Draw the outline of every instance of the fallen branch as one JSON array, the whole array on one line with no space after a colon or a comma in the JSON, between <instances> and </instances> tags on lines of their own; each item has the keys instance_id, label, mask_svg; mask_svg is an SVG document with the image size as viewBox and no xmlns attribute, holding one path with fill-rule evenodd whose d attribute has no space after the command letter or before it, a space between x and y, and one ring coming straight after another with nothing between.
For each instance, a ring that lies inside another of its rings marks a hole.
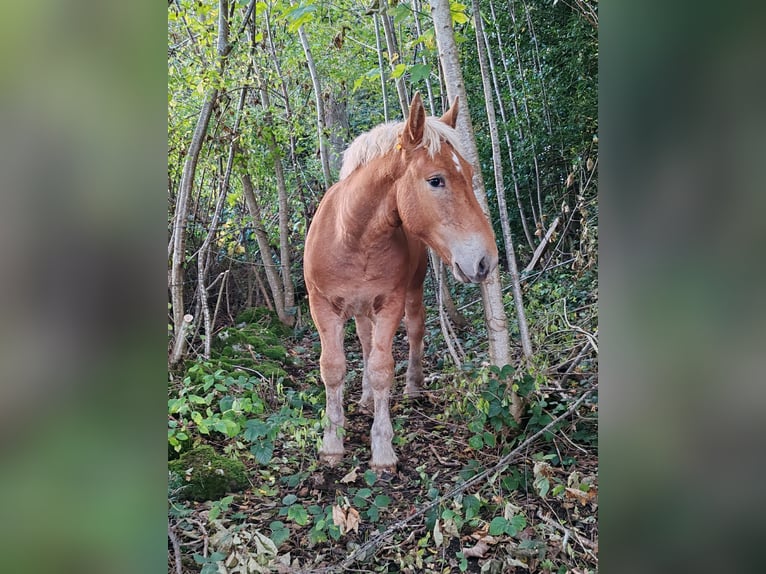
<instances>
[{"instance_id":1,"label":"fallen branch","mask_svg":"<svg viewBox=\"0 0 766 574\"><path fill-rule=\"evenodd\" d=\"M175 563L175 568L176 574L182 574L182 564L181 557L180 544L178 539L169 521L168 522L168 536L171 542L173 548Z\"/></svg>"},{"instance_id":2,"label":"fallen branch","mask_svg":"<svg viewBox=\"0 0 766 574\"><path fill-rule=\"evenodd\" d=\"M551 236L558 225L560 221L560 217L558 215L551 224L544 237L536 249L531 260L522 272L526 274L530 272L535 266L545 250L550 241Z\"/></svg>"},{"instance_id":3,"label":"fallen branch","mask_svg":"<svg viewBox=\"0 0 766 574\"><path fill-rule=\"evenodd\" d=\"M412 514L388 527L385 531L375 536L364 544L358 547L344 560L338 565L298 572L321 574L347 571L356 561L370 559L382 544L389 540L395 533L403 529L412 521L476 484L484 481L490 476L503 470L510 465L519 454L525 451L530 445L556 425L576 411L584 401L595 389L588 389L572 404L568 410L557 417L544 427L526 439L510 452L504 456L492 467L474 476L433 501L427 504Z\"/></svg>"}]
</instances>

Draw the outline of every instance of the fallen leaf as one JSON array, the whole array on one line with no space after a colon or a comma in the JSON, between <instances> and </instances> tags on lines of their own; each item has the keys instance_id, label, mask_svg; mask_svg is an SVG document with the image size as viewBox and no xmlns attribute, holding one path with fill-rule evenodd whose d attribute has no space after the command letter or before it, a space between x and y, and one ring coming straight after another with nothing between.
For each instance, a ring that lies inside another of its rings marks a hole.
<instances>
[{"instance_id":1,"label":"fallen leaf","mask_svg":"<svg viewBox=\"0 0 766 574\"><path fill-rule=\"evenodd\" d=\"M357 473L358 467L355 467L343 477L340 480L341 483L352 483L356 481L357 479Z\"/></svg>"},{"instance_id":2,"label":"fallen leaf","mask_svg":"<svg viewBox=\"0 0 766 574\"><path fill-rule=\"evenodd\" d=\"M353 531L358 533L359 525L360 522L359 517L360 516L358 511L352 507L349 507L347 511L346 518L346 522L347 532Z\"/></svg>"},{"instance_id":3,"label":"fallen leaf","mask_svg":"<svg viewBox=\"0 0 766 574\"><path fill-rule=\"evenodd\" d=\"M484 558L486 553L490 548L488 544L482 539L477 542L474 546L462 549L463 556L467 558Z\"/></svg>"},{"instance_id":4,"label":"fallen leaf","mask_svg":"<svg viewBox=\"0 0 766 574\"><path fill-rule=\"evenodd\" d=\"M566 490L566 494L568 498L573 498L583 505L587 504L588 502L592 502L596 495L596 490L590 490L586 492L579 489L567 487Z\"/></svg>"},{"instance_id":5,"label":"fallen leaf","mask_svg":"<svg viewBox=\"0 0 766 574\"><path fill-rule=\"evenodd\" d=\"M333 523L339 527L341 534L344 534L346 532L347 524L346 513L343 509L336 505L333 505L332 509Z\"/></svg>"},{"instance_id":6,"label":"fallen leaf","mask_svg":"<svg viewBox=\"0 0 766 574\"><path fill-rule=\"evenodd\" d=\"M436 546L441 546L443 542L443 535L440 528L439 521L440 520L436 520L433 531L433 536Z\"/></svg>"}]
</instances>

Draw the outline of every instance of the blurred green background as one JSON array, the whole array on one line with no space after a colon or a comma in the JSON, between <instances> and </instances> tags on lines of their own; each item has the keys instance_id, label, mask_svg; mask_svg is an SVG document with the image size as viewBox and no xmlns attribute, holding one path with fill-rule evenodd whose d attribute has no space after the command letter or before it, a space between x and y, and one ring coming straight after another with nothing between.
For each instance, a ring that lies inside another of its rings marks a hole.
<instances>
[{"instance_id":1,"label":"blurred green background","mask_svg":"<svg viewBox=\"0 0 766 574\"><path fill-rule=\"evenodd\" d=\"M4 3L0 29L0 260L2 272L0 354L3 375L0 387L0 569L4 572L154 572L166 569L166 341L162 315L166 311L166 149L166 12L162 2L32 2ZM766 86L763 61L764 6L760 3L662 2L602 2L600 6L601 294L601 393L600 555L604 572L750 572L760 568L759 542L763 541L763 443L766 436L766 388L762 366L764 350L764 255Z\"/></svg>"}]
</instances>

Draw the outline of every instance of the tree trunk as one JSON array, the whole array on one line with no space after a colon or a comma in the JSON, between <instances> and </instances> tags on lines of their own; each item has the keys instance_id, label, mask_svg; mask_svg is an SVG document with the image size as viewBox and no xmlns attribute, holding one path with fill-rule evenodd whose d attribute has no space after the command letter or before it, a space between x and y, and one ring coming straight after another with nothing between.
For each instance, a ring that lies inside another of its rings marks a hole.
<instances>
[{"instance_id":1,"label":"tree trunk","mask_svg":"<svg viewBox=\"0 0 766 574\"><path fill-rule=\"evenodd\" d=\"M197 164L212 113L218 97L218 88L211 88L206 95L192 138L184 164L176 205L174 223L170 289L173 312L174 332L176 337L183 336L184 316L184 273L183 266L185 258L186 224L189 211L189 199L194 182ZM217 43L218 71L222 77L226 64L226 57L231 49L228 39L229 26L228 15L228 0L219 0L218 39ZM183 341L176 341L170 360L171 365L177 363L183 355L184 349Z\"/></svg>"},{"instance_id":2,"label":"tree trunk","mask_svg":"<svg viewBox=\"0 0 766 574\"><path fill-rule=\"evenodd\" d=\"M487 31L483 29L483 34L484 41L487 51L487 58L491 73L493 85L502 122L504 136L508 153L515 196L519 212L519 216L524 234L531 250L534 251L535 247L535 243L527 224L527 220L519 188L512 143L508 126L508 120L505 111L505 106L498 81ZM498 36L498 45L501 59L505 57L502 48L502 43L499 37L499 33L492 3L490 1L490 7L493 25Z\"/></svg>"},{"instance_id":3,"label":"tree trunk","mask_svg":"<svg viewBox=\"0 0 766 574\"><path fill-rule=\"evenodd\" d=\"M282 288L279 292L283 298L280 303L285 312L279 319L286 325L291 327L294 323L294 313L295 307L293 282L290 273L289 218L288 208L287 191L280 150L273 133L274 123L269 94L261 74L257 72L266 127L263 131L264 137L272 158L277 186L280 247L280 264L282 279Z\"/></svg>"},{"instance_id":4,"label":"tree trunk","mask_svg":"<svg viewBox=\"0 0 766 574\"><path fill-rule=\"evenodd\" d=\"M420 0L413 0L413 12L416 32L419 39L422 35L422 31L419 16L421 9ZM435 116L437 115L434 98L430 75L425 78L428 99L431 115ZM429 64L425 55L421 55L421 62L424 66ZM416 45L415 49L417 50L418 46Z\"/></svg>"},{"instance_id":5,"label":"tree trunk","mask_svg":"<svg viewBox=\"0 0 766 574\"><path fill-rule=\"evenodd\" d=\"M242 87L232 131L232 140L230 146L225 169L220 184L219 195L207 235L198 252L198 296L202 311L205 335L203 355L206 359L210 358L212 333L214 325L211 321L208 299L208 289L205 284L209 266L208 261L210 246L217 231L218 223L223 209L224 201L228 192L231 173L233 166L235 151L237 147L236 141L238 137L240 120L246 96L247 88Z\"/></svg>"},{"instance_id":6,"label":"tree trunk","mask_svg":"<svg viewBox=\"0 0 766 574\"><path fill-rule=\"evenodd\" d=\"M537 198L537 215L535 215L534 204L533 202L533 216L535 216L536 231L536 235L542 236L544 232L544 210L542 196L541 181L534 134L531 123L531 117L528 102L527 83L525 77L518 40L519 29L517 24L515 11L516 9L515 0L510 0L509 12L512 20L514 29L513 33L516 55L516 60L521 81L522 102L524 110L528 133L528 137L530 142L535 175Z\"/></svg>"},{"instance_id":7,"label":"tree trunk","mask_svg":"<svg viewBox=\"0 0 766 574\"><path fill-rule=\"evenodd\" d=\"M390 65L393 70L396 62L402 63L398 50L391 20L391 17L386 14L384 9L380 15L382 20L389 58ZM409 110L409 101L404 83L403 76L395 77L395 84L401 109L404 117L406 120Z\"/></svg>"},{"instance_id":8,"label":"tree trunk","mask_svg":"<svg viewBox=\"0 0 766 574\"><path fill-rule=\"evenodd\" d=\"M261 253L261 257L274 304L279 320L285 324L289 323L285 312L283 291L282 286L267 235L263 227L263 221L259 205L254 190L252 180L246 172L241 175L244 197L252 218L257 242Z\"/></svg>"},{"instance_id":9,"label":"tree trunk","mask_svg":"<svg viewBox=\"0 0 766 574\"><path fill-rule=\"evenodd\" d=\"M379 17L377 13L373 13L373 18L375 30L376 41L376 45L380 74L384 117L384 121L388 122L390 119L389 109L388 105L385 72L383 61L383 50L380 35Z\"/></svg>"},{"instance_id":10,"label":"tree trunk","mask_svg":"<svg viewBox=\"0 0 766 574\"><path fill-rule=\"evenodd\" d=\"M298 29L299 37L307 62L315 94L315 98L317 122L318 145L325 186L328 190L332 183L332 179L325 130L325 116L322 93L321 84L317 70L315 65L307 36L302 24Z\"/></svg>"},{"instance_id":11,"label":"tree trunk","mask_svg":"<svg viewBox=\"0 0 766 574\"><path fill-rule=\"evenodd\" d=\"M460 97L460 114L458 115L457 130L462 136L468 161L473 165L474 171L473 186L477 199L485 213L489 213L488 205L479 162L479 157L467 102L467 96L459 63L452 25L449 0L432 0L431 8L436 34L436 38L448 93L450 100ZM507 321L503 305L502 290L498 268L495 268L481 288L484 303L485 317L488 332L490 361L494 364L501 367L512 362L507 326ZM522 406L519 398L514 392L511 412L516 420L520 420Z\"/></svg>"},{"instance_id":12,"label":"tree trunk","mask_svg":"<svg viewBox=\"0 0 766 574\"><path fill-rule=\"evenodd\" d=\"M490 82L486 51L484 43L482 22L478 0L472 0L477 47L487 116L490 132L495 183L501 222L506 250L507 263L511 279L514 301L516 309L523 352L527 360L532 359L532 349L523 302L517 265L510 226L508 219L503 177L500 144L494 106L492 90Z\"/></svg>"}]
</instances>

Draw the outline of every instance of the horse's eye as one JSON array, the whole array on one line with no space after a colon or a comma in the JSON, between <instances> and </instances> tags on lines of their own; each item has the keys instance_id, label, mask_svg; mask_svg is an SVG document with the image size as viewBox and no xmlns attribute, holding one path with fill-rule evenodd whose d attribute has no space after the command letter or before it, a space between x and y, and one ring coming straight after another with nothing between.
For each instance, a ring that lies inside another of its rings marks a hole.
<instances>
[{"instance_id":1,"label":"horse's eye","mask_svg":"<svg viewBox=\"0 0 766 574\"><path fill-rule=\"evenodd\" d=\"M443 177L441 176L434 176L436 177L432 177L427 180L430 186L436 188L445 186L445 181Z\"/></svg>"}]
</instances>

